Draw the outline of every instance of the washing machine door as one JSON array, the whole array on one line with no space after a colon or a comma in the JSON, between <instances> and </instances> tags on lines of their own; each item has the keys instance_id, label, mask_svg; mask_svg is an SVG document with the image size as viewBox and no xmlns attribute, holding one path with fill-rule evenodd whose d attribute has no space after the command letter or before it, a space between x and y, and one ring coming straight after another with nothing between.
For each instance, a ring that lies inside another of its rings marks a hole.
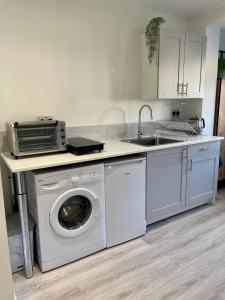
<instances>
[{"instance_id":1,"label":"washing machine door","mask_svg":"<svg viewBox=\"0 0 225 300\"><path fill-rule=\"evenodd\" d=\"M87 189L83 188L76 188L67 191L57 198L55 202L50 211L50 224L55 233L63 237L70 238L80 235L89 229L94 223L99 216L99 200L95 194L91 191Z\"/></svg>"}]
</instances>

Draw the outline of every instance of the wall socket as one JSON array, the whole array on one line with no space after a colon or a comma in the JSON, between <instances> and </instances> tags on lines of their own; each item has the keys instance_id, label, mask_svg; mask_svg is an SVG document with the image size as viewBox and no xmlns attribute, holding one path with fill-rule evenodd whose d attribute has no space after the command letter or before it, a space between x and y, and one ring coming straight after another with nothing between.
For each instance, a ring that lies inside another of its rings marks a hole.
<instances>
[{"instance_id":1,"label":"wall socket","mask_svg":"<svg viewBox=\"0 0 225 300\"><path fill-rule=\"evenodd\" d=\"M173 110L172 113L172 117L175 118L179 118L180 114L180 111L178 110Z\"/></svg>"},{"instance_id":2,"label":"wall socket","mask_svg":"<svg viewBox=\"0 0 225 300\"><path fill-rule=\"evenodd\" d=\"M38 116L39 121L52 121L54 119L53 116Z\"/></svg>"}]
</instances>

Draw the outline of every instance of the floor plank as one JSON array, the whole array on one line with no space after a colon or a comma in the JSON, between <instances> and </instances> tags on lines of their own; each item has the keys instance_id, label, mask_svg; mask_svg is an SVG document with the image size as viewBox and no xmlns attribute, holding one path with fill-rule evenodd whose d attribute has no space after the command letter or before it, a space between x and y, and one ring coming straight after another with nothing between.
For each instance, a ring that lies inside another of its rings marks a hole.
<instances>
[{"instance_id":1,"label":"floor plank","mask_svg":"<svg viewBox=\"0 0 225 300\"><path fill-rule=\"evenodd\" d=\"M154 300L221 300L225 298L225 190L220 190L217 197L217 202L215 206L207 205L157 223L150 226L145 236L112 248L100 252L52 271L42 274L36 266L34 270L34 277L28 280L24 278L22 272L13 275L15 289L18 300L38 300L42 299L55 300L75 300L143 300L147 299Z\"/></svg>"}]
</instances>

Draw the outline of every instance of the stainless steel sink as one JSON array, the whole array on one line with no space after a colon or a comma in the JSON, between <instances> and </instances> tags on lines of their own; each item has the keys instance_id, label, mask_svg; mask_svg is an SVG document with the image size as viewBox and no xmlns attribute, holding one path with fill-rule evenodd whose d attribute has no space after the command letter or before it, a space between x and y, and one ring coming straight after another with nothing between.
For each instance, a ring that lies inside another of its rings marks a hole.
<instances>
[{"instance_id":1,"label":"stainless steel sink","mask_svg":"<svg viewBox=\"0 0 225 300\"><path fill-rule=\"evenodd\" d=\"M151 137L134 138L130 139L126 139L122 140L124 142L136 144L144 146L155 146L160 145L174 143L181 142L183 141L171 139L159 137L153 136L149 136Z\"/></svg>"}]
</instances>

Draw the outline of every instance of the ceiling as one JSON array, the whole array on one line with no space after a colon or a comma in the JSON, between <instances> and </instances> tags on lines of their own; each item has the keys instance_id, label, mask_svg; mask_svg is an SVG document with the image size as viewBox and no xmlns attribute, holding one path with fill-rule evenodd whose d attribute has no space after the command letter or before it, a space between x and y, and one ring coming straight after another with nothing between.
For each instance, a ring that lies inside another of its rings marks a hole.
<instances>
[{"instance_id":1,"label":"ceiling","mask_svg":"<svg viewBox=\"0 0 225 300\"><path fill-rule=\"evenodd\" d=\"M218 10L221 7L225 7L225 0L135 0L136 3L141 2L145 4L150 8L163 12L176 15L190 19L194 18L206 13L210 12L214 10Z\"/></svg>"}]
</instances>

